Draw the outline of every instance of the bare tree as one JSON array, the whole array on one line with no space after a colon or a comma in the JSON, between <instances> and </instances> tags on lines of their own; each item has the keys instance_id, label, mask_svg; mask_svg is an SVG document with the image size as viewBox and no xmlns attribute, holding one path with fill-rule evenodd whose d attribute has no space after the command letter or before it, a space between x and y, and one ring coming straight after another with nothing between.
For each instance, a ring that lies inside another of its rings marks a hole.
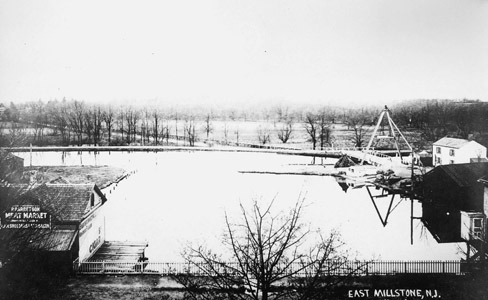
<instances>
[{"instance_id":1,"label":"bare tree","mask_svg":"<svg viewBox=\"0 0 488 300\"><path fill-rule=\"evenodd\" d=\"M289 121L289 108L286 106L279 105L275 107L275 112L277 116L277 122Z\"/></svg>"},{"instance_id":2,"label":"bare tree","mask_svg":"<svg viewBox=\"0 0 488 300\"><path fill-rule=\"evenodd\" d=\"M270 131L268 128L264 128L260 126L259 127L257 131L257 136L260 144L264 145L270 143L271 140Z\"/></svg>"},{"instance_id":3,"label":"bare tree","mask_svg":"<svg viewBox=\"0 0 488 300\"><path fill-rule=\"evenodd\" d=\"M149 144L151 135L151 130L152 126L149 125L149 120L151 117L151 115L147 109L145 107L144 111L140 124L140 129L141 143L142 145Z\"/></svg>"},{"instance_id":4,"label":"bare tree","mask_svg":"<svg viewBox=\"0 0 488 300\"><path fill-rule=\"evenodd\" d=\"M169 122L169 120L167 120L163 126L161 132L162 139L166 139L166 144L169 145L169 139L171 128Z\"/></svg>"},{"instance_id":5,"label":"bare tree","mask_svg":"<svg viewBox=\"0 0 488 300\"><path fill-rule=\"evenodd\" d=\"M94 121L92 118L93 115L91 110L89 109L88 109L84 111L83 115L84 129L84 133L86 133L87 137L87 142L90 144L92 141L93 132L94 128Z\"/></svg>"},{"instance_id":6,"label":"bare tree","mask_svg":"<svg viewBox=\"0 0 488 300\"><path fill-rule=\"evenodd\" d=\"M30 102L29 109L30 113L29 115L29 119L33 127L34 131L34 141L37 142L42 142L44 135L44 131L46 126L46 122L45 117L46 117L44 104L43 102L39 100L39 101L31 103Z\"/></svg>"},{"instance_id":7,"label":"bare tree","mask_svg":"<svg viewBox=\"0 0 488 300\"><path fill-rule=\"evenodd\" d=\"M317 116L311 113L309 113L306 115L304 127L309 137L309 139L308 139L312 144L312 149L315 150L318 139L318 131Z\"/></svg>"},{"instance_id":8,"label":"bare tree","mask_svg":"<svg viewBox=\"0 0 488 300\"><path fill-rule=\"evenodd\" d=\"M89 143L92 141L95 146L100 144L102 133L102 114L101 110L99 106L95 106L89 109L84 112L84 123L85 133L87 134Z\"/></svg>"},{"instance_id":9,"label":"bare tree","mask_svg":"<svg viewBox=\"0 0 488 300\"><path fill-rule=\"evenodd\" d=\"M139 119L139 112L135 110L131 107L127 107L125 111L126 130L127 134L126 133L127 143L129 144L135 142L136 142L137 130L137 126Z\"/></svg>"},{"instance_id":10,"label":"bare tree","mask_svg":"<svg viewBox=\"0 0 488 300\"><path fill-rule=\"evenodd\" d=\"M277 135L279 140L283 142L281 143L287 143L290 138L291 138L293 130L293 122L291 118L290 118L283 124L281 124L277 131Z\"/></svg>"},{"instance_id":11,"label":"bare tree","mask_svg":"<svg viewBox=\"0 0 488 300\"><path fill-rule=\"evenodd\" d=\"M184 124L185 134L187 135L190 147L195 145L196 138L197 140L195 125L195 119L192 117L188 118L190 119L185 120L185 126Z\"/></svg>"},{"instance_id":12,"label":"bare tree","mask_svg":"<svg viewBox=\"0 0 488 300\"><path fill-rule=\"evenodd\" d=\"M94 131L94 139L95 145L100 145L103 135L103 125L102 127L103 121L103 113L99 105L95 108L94 115L94 126L95 124Z\"/></svg>"},{"instance_id":13,"label":"bare tree","mask_svg":"<svg viewBox=\"0 0 488 300\"><path fill-rule=\"evenodd\" d=\"M194 276L189 273L174 278L187 287L189 299L254 299L258 300L277 299L312 299L325 292L338 282L336 277L326 276L340 270L345 274L352 274L358 269L347 267L346 261L347 255L342 249L343 245L337 233L333 232L325 238L317 231L316 243L307 244L307 240L314 232L301 221L304 205L300 199L288 212L274 215L272 211L273 200L267 207L261 207L255 200L248 211L241 203L241 219L239 223L233 223L226 213L225 220L226 228L222 243L231 258L226 258L221 254L216 253L204 246L190 247L184 252L184 258L190 266L197 269L200 276Z\"/></svg>"},{"instance_id":14,"label":"bare tree","mask_svg":"<svg viewBox=\"0 0 488 300\"><path fill-rule=\"evenodd\" d=\"M162 135L159 133L162 131L162 127L161 125L162 121L161 113L156 109L154 109L152 113L152 136L154 140L155 145L158 145L159 143L160 136L163 136L164 138L164 131ZM160 127L161 127L161 131L160 132Z\"/></svg>"},{"instance_id":15,"label":"bare tree","mask_svg":"<svg viewBox=\"0 0 488 300\"><path fill-rule=\"evenodd\" d=\"M11 127L9 128L8 133L6 137L8 142L8 147L18 146L26 143L27 139L26 128L25 130L24 126L18 123L11 123Z\"/></svg>"},{"instance_id":16,"label":"bare tree","mask_svg":"<svg viewBox=\"0 0 488 300\"><path fill-rule=\"evenodd\" d=\"M58 107L57 108L57 112L53 112L51 113L53 120L55 128L60 132L62 140L62 144L67 145L70 143L71 131L69 127L69 110L68 105L67 105L65 100L63 100L62 104Z\"/></svg>"},{"instance_id":17,"label":"bare tree","mask_svg":"<svg viewBox=\"0 0 488 300\"><path fill-rule=\"evenodd\" d=\"M71 128L75 133L78 139L78 145L82 145L83 141L84 126L85 124L84 119L85 107L83 102L78 101L74 101L72 105L69 117L70 125Z\"/></svg>"},{"instance_id":18,"label":"bare tree","mask_svg":"<svg viewBox=\"0 0 488 300\"><path fill-rule=\"evenodd\" d=\"M204 129L206 134L206 138L208 141L210 133L214 132L213 131L213 125L211 121L211 115L212 114L208 113L205 118Z\"/></svg>"},{"instance_id":19,"label":"bare tree","mask_svg":"<svg viewBox=\"0 0 488 300\"><path fill-rule=\"evenodd\" d=\"M318 129L318 136L320 147L322 151L326 145L330 145L332 132L331 127L331 123L333 119L333 116L328 114L325 110L325 109L321 110L317 117Z\"/></svg>"},{"instance_id":20,"label":"bare tree","mask_svg":"<svg viewBox=\"0 0 488 300\"><path fill-rule=\"evenodd\" d=\"M367 116L363 113L356 113L349 115L346 120L346 123L350 129L351 129L353 134L351 138L351 140L355 147L363 147L367 130L366 126L369 122L369 120Z\"/></svg>"},{"instance_id":21,"label":"bare tree","mask_svg":"<svg viewBox=\"0 0 488 300\"><path fill-rule=\"evenodd\" d=\"M107 131L108 137L108 144L111 145L112 141L112 133L115 121L115 114L112 107L110 106L109 106L103 111L102 118L104 123Z\"/></svg>"},{"instance_id":22,"label":"bare tree","mask_svg":"<svg viewBox=\"0 0 488 300\"><path fill-rule=\"evenodd\" d=\"M120 133L121 137L120 141L123 143L125 139L124 140L125 126L125 113L122 107L120 109L119 107L116 117L116 121L115 123L117 124L118 130Z\"/></svg>"},{"instance_id":23,"label":"bare tree","mask_svg":"<svg viewBox=\"0 0 488 300\"><path fill-rule=\"evenodd\" d=\"M239 128L236 128L234 131L234 132L236 139L236 144L239 145L239 139L240 133Z\"/></svg>"}]
</instances>

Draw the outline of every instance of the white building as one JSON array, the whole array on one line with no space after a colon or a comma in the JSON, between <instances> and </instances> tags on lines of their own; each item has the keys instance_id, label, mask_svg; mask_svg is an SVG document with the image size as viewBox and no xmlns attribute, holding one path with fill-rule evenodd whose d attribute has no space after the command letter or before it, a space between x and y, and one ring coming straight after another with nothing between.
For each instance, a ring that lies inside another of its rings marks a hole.
<instances>
[{"instance_id":1,"label":"white building","mask_svg":"<svg viewBox=\"0 0 488 300\"><path fill-rule=\"evenodd\" d=\"M486 147L474 141L463 139L444 137L433 144L433 165L435 166L449 164L469 163L472 161L486 161L487 149Z\"/></svg>"}]
</instances>

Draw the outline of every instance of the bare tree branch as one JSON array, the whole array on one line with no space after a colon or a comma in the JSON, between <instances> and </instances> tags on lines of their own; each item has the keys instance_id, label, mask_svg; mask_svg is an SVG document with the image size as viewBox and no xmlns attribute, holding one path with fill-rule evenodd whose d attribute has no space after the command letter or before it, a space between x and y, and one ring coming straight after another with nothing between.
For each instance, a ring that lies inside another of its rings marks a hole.
<instances>
[{"instance_id":1,"label":"bare tree branch","mask_svg":"<svg viewBox=\"0 0 488 300\"><path fill-rule=\"evenodd\" d=\"M337 269L345 267L345 256L341 250L342 245L336 232L332 232L326 240L319 232L319 243L315 244L309 248L305 247L306 241L312 232L301 220L304 206L304 199L299 199L288 213L272 214L274 199L267 206L261 206L255 200L248 210L241 203L240 208L241 222L234 224L225 214L225 224L226 228L223 243L229 250L232 262L225 262L222 256L202 246L186 248L184 257L188 264L198 268L202 274L198 277L188 274L175 277L178 281L188 287L199 286L199 293L194 293L195 299L209 299L209 294L203 295L205 291L212 290L211 297L218 291L230 299L279 299L286 296L290 299L314 299L310 296L317 295L317 291L332 286L335 282L324 274L330 274L333 268Z\"/></svg>"}]
</instances>

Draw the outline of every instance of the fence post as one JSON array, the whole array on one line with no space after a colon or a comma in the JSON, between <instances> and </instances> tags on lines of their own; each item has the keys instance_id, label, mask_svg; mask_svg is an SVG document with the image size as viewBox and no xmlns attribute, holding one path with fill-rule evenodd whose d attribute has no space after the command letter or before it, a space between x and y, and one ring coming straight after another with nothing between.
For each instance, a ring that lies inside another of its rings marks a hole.
<instances>
[{"instance_id":1,"label":"fence post","mask_svg":"<svg viewBox=\"0 0 488 300\"><path fill-rule=\"evenodd\" d=\"M102 273L105 273L105 261L102 261Z\"/></svg>"}]
</instances>

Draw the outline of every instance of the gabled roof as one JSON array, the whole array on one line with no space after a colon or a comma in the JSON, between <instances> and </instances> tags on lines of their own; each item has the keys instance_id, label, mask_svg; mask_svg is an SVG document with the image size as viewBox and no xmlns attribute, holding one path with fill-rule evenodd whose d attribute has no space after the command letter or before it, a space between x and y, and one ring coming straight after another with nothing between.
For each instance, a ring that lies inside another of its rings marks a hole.
<instances>
[{"instance_id":1,"label":"gabled roof","mask_svg":"<svg viewBox=\"0 0 488 300\"><path fill-rule=\"evenodd\" d=\"M424 175L426 178L430 177L430 174L437 174L440 172L442 172L452 179L459 187L467 187L472 186L477 183L479 179L485 176L488 176L488 163L470 163L466 164L456 164L442 165L438 166L431 171Z\"/></svg>"},{"instance_id":2,"label":"gabled roof","mask_svg":"<svg viewBox=\"0 0 488 300\"><path fill-rule=\"evenodd\" d=\"M92 184L44 184L28 192L29 198L37 200L40 205L50 212L53 217L62 222L80 222L83 218L90 210L90 195L95 192L106 202L105 198L96 185Z\"/></svg>"},{"instance_id":3,"label":"gabled roof","mask_svg":"<svg viewBox=\"0 0 488 300\"><path fill-rule=\"evenodd\" d=\"M458 149L463 147L467 144L471 142L471 141L465 139L461 139L455 138L444 137L434 143L435 146L440 146L454 148Z\"/></svg>"}]
</instances>

